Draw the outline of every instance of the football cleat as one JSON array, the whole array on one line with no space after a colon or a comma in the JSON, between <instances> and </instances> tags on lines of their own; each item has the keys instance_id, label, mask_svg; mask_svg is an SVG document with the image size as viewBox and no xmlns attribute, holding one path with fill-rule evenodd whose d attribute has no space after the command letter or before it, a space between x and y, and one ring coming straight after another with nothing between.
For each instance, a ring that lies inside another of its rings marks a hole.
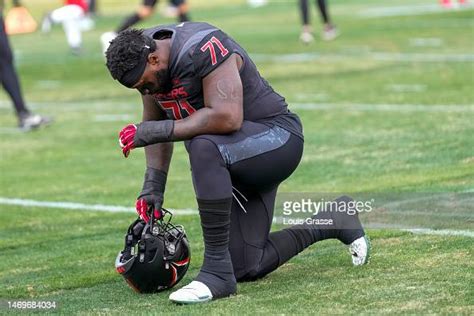
<instances>
[{"instance_id":1,"label":"football cleat","mask_svg":"<svg viewBox=\"0 0 474 316\"><path fill-rule=\"evenodd\" d=\"M202 303L210 301L213 297L211 292L209 288L203 283L198 281L192 281L191 283L184 287L170 294L169 299L173 302L180 304L189 304Z\"/></svg>"},{"instance_id":2,"label":"football cleat","mask_svg":"<svg viewBox=\"0 0 474 316\"><path fill-rule=\"evenodd\" d=\"M333 40L339 36L339 32L337 28L333 26L328 26L323 30L322 35L323 40L328 41L329 41Z\"/></svg>"},{"instance_id":3,"label":"football cleat","mask_svg":"<svg viewBox=\"0 0 474 316\"><path fill-rule=\"evenodd\" d=\"M49 125L52 121L52 119L48 117L41 116L36 114L29 114L25 116L20 118L19 123L19 128L23 131L28 131L39 128L40 126L44 126Z\"/></svg>"},{"instance_id":4,"label":"football cleat","mask_svg":"<svg viewBox=\"0 0 474 316\"><path fill-rule=\"evenodd\" d=\"M299 38L302 43L307 44L308 44L314 41L314 36L310 33L312 32L303 31L300 35L300 37Z\"/></svg>"},{"instance_id":5,"label":"football cleat","mask_svg":"<svg viewBox=\"0 0 474 316\"><path fill-rule=\"evenodd\" d=\"M370 241L367 236L363 236L353 241L349 246L349 250L351 254L352 260L353 265L356 266L364 265L364 264L368 263L370 256L370 247L371 249Z\"/></svg>"}]
</instances>

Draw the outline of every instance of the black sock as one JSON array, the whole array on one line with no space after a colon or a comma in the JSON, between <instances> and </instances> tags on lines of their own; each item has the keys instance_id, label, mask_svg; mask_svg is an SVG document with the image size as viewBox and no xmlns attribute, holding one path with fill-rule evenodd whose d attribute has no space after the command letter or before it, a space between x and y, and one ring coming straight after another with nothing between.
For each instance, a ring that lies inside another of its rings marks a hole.
<instances>
[{"instance_id":1,"label":"black sock","mask_svg":"<svg viewBox=\"0 0 474 316\"><path fill-rule=\"evenodd\" d=\"M317 4L319 8L320 14L322 19L325 24L329 24L330 22L329 17L327 11L326 0L317 0Z\"/></svg>"},{"instance_id":2,"label":"black sock","mask_svg":"<svg viewBox=\"0 0 474 316\"><path fill-rule=\"evenodd\" d=\"M336 238L345 244L348 245L356 239L365 235L363 228L358 218L358 214L355 209L353 204L354 200L347 196L341 196L333 201L334 202L325 212L320 212L311 218L316 219L329 219L333 221L332 225L317 225L320 233L323 239Z\"/></svg>"},{"instance_id":3,"label":"black sock","mask_svg":"<svg viewBox=\"0 0 474 316\"><path fill-rule=\"evenodd\" d=\"M308 25L310 22L309 13L308 0L300 0L299 4L300 6L300 11L303 24L304 25Z\"/></svg>"},{"instance_id":4,"label":"black sock","mask_svg":"<svg viewBox=\"0 0 474 316\"><path fill-rule=\"evenodd\" d=\"M277 267L283 264L306 248L318 241L323 239L321 235L320 235L318 230L313 229L307 225L296 225L270 234L269 239L271 244L277 252L279 260Z\"/></svg>"},{"instance_id":5,"label":"black sock","mask_svg":"<svg viewBox=\"0 0 474 316\"><path fill-rule=\"evenodd\" d=\"M116 33L118 33L127 29L133 25L137 23L141 20L141 17L137 14L139 13L134 13L126 18L123 22L121 26L120 25L118 29L116 29Z\"/></svg>"},{"instance_id":6,"label":"black sock","mask_svg":"<svg viewBox=\"0 0 474 316\"><path fill-rule=\"evenodd\" d=\"M26 107L21 90L20 83L16 72L13 65L13 60L5 60L0 60L0 69L2 69L2 76L0 79L0 85L2 85L6 91L10 96L12 101L18 118L21 118L28 115L30 113ZM0 55L3 59L3 56Z\"/></svg>"},{"instance_id":7,"label":"black sock","mask_svg":"<svg viewBox=\"0 0 474 316\"><path fill-rule=\"evenodd\" d=\"M195 280L206 284L215 298L228 296L236 292L236 281L233 270L229 249L230 216L232 201L232 197L218 200L207 200L197 199L200 216L205 246L204 261L200 271Z\"/></svg>"}]
</instances>

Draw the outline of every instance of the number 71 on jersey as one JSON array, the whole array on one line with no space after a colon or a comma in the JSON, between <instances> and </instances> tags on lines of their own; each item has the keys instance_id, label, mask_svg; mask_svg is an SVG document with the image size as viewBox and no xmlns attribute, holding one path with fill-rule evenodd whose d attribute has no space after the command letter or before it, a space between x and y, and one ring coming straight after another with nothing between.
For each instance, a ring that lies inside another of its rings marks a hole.
<instances>
[{"instance_id":1,"label":"number 71 on jersey","mask_svg":"<svg viewBox=\"0 0 474 316\"><path fill-rule=\"evenodd\" d=\"M216 52L214 45L220 50L221 57L225 57L229 52L220 41L220 40L213 36L210 40L205 43L200 49L203 53L204 52L209 49L211 60L211 62L213 66L217 63L217 59Z\"/></svg>"}]
</instances>

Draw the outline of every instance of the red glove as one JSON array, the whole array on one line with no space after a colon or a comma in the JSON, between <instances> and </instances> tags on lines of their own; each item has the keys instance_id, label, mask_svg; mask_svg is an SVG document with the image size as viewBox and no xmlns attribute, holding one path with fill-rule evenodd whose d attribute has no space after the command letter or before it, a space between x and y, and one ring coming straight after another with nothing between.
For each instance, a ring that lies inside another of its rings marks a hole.
<instances>
[{"instance_id":1,"label":"red glove","mask_svg":"<svg viewBox=\"0 0 474 316\"><path fill-rule=\"evenodd\" d=\"M146 222L148 222L150 218L149 214L151 211L152 208L154 213L153 215L155 219L160 219L163 215L162 211L154 208L153 205L148 205L147 201L144 199L138 199L136 202L136 210L141 219L145 221Z\"/></svg>"},{"instance_id":2,"label":"red glove","mask_svg":"<svg viewBox=\"0 0 474 316\"><path fill-rule=\"evenodd\" d=\"M119 143L125 157L127 157L132 149L142 147L153 144L173 141L174 120L161 120L159 121L147 121L137 124L129 124L122 129L119 134Z\"/></svg>"},{"instance_id":3,"label":"red glove","mask_svg":"<svg viewBox=\"0 0 474 316\"><path fill-rule=\"evenodd\" d=\"M123 153L126 158L129 154L131 150L135 148L134 140L136 132L137 132L137 126L133 124L129 124L120 131L119 136L119 143Z\"/></svg>"}]
</instances>

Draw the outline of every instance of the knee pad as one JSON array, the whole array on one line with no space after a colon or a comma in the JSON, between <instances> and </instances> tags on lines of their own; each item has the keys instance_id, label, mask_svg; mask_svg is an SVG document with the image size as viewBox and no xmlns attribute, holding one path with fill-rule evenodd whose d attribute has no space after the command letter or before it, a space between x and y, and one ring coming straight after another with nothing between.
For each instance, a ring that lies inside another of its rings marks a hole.
<instances>
[{"instance_id":1,"label":"knee pad","mask_svg":"<svg viewBox=\"0 0 474 316\"><path fill-rule=\"evenodd\" d=\"M188 152L191 166L193 172L203 168L208 169L225 167L225 165L221 155L216 144L210 140L204 137L195 137L187 144L186 148Z\"/></svg>"},{"instance_id":2,"label":"knee pad","mask_svg":"<svg viewBox=\"0 0 474 316\"><path fill-rule=\"evenodd\" d=\"M215 144L211 141L203 137L198 137L191 140L187 145L192 172L193 183L196 194L199 199L213 200L226 198L232 196L232 185L230 175L220 154Z\"/></svg>"},{"instance_id":3,"label":"knee pad","mask_svg":"<svg viewBox=\"0 0 474 316\"><path fill-rule=\"evenodd\" d=\"M186 148L190 157L192 164L194 160L197 162L201 161L207 162L206 159L212 159L219 158L222 160L220 153L216 144L211 140L201 136L198 136L189 141L186 145Z\"/></svg>"}]
</instances>

